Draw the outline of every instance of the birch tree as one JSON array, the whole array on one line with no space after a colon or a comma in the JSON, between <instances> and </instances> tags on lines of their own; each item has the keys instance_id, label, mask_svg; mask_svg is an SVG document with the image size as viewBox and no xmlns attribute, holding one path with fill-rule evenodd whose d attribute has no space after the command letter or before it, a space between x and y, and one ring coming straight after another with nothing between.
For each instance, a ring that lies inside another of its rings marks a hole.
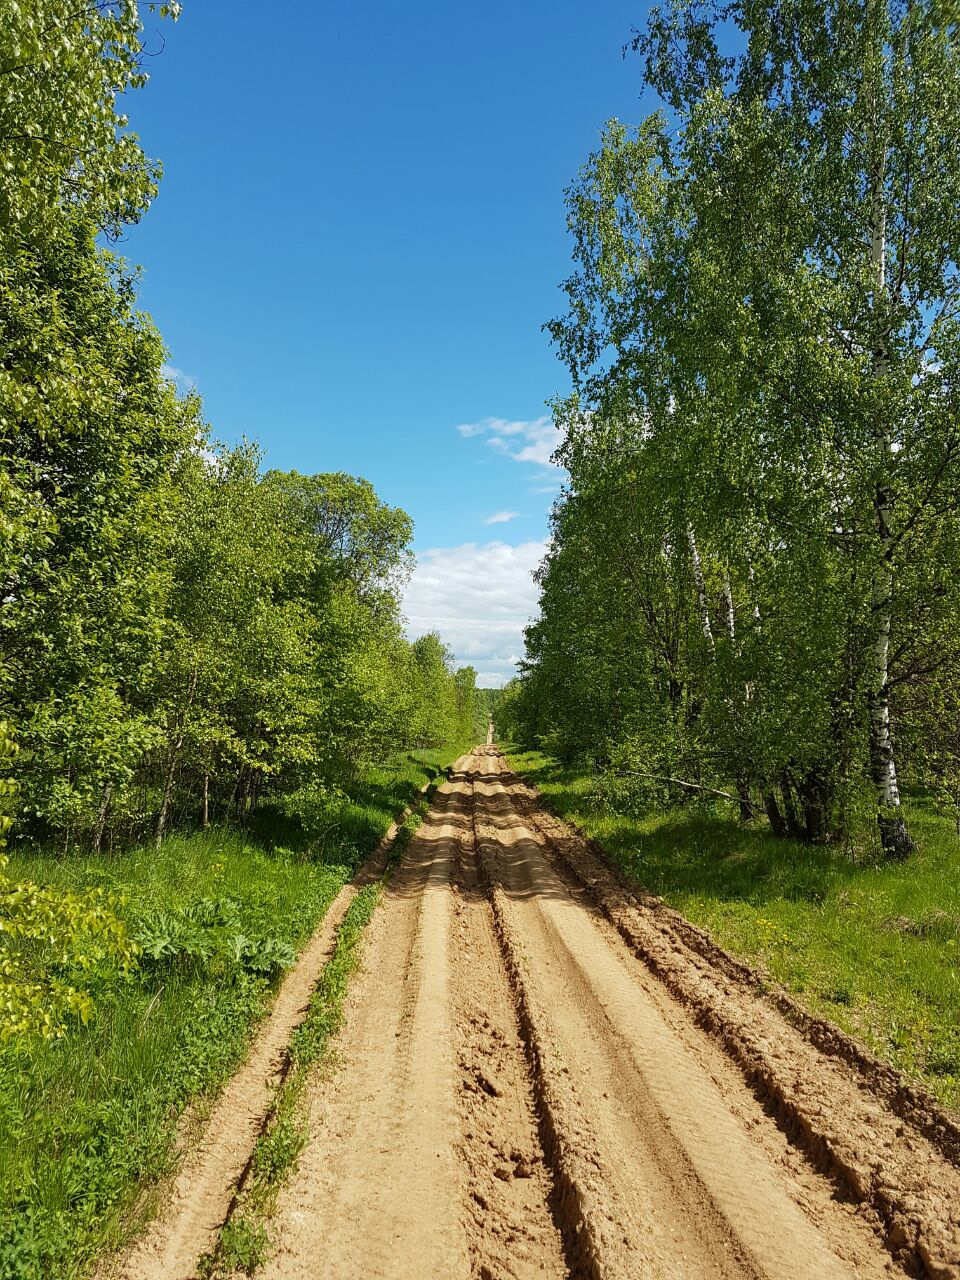
<instances>
[{"instance_id":1,"label":"birch tree","mask_svg":"<svg viewBox=\"0 0 960 1280\"><path fill-rule=\"evenodd\" d=\"M623 401L671 439L656 483L685 503L703 641L716 649L725 629L719 630L704 607L707 576L701 570L714 559L722 577L712 619L728 617L725 572L734 593L760 606L764 625L731 645L733 673L752 691L742 715L753 727L753 774L767 795L782 790L789 826L796 799L804 812L804 831L820 840L843 827L843 789L854 783L859 760L875 789L878 834L885 857L906 857L911 847L899 799L896 709L909 681L943 669L951 654L946 620L957 608L947 548L955 542L960 463L957 404L960 75L952 16L938 5L917 0L702 4L680 0L653 10L635 45L667 111L632 129L610 125L568 197L576 267L566 285L571 309L550 327L587 411L601 412Z\"/></svg>"}]
</instances>

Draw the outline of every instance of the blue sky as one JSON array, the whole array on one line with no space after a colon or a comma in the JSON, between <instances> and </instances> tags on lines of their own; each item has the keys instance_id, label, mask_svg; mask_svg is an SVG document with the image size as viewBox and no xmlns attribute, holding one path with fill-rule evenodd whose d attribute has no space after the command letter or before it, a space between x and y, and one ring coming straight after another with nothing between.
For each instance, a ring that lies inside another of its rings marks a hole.
<instances>
[{"instance_id":1,"label":"blue sky","mask_svg":"<svg viewBox=\"0 0 960 1280\"><path fill-rule=\"evenodd\" d=\"M536 606L530 571L539 560L558 473L546 464L553 442L545 401L568 383L540 325L563 307L559 285L571 268L562 194L612 115L633 122L646 113L639 60L620 53L646 7L608 0L494 0L488 3L285 0L269 5L241 0L187 0L177 25L147 19L150 83L127 104L133 126L166 170L159 198L120 250L143 269L141 297L170 348L170 366L200 390L216 437L259 439L268 465L303 472L341 470L369 477L382 497L412 514L419 565L405 600L413 632L435 627L487 685L501 683L522 648L521 629Z\"/></svg>"}]
</instances>

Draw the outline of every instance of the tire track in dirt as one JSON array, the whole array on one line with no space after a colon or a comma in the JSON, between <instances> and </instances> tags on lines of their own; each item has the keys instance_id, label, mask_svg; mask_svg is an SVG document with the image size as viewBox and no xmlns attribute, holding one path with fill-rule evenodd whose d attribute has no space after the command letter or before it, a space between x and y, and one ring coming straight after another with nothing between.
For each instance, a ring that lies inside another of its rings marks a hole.
<instances>
[{"instance_id":1,"label":"tire track in dirt","mask_svg":"<svg viewBox=\"0 0 960 1280\"><path fill-rule=\"evenodd\" d=\"M768 1277L772 1279L885 1276L892 1265L867 1225L847 1218L833 1202L831 1186L796 1179L757 1142L754 1127L771 1124L712 1045L679 1035L664 1016L645 976L615 933L607 932L551 869L538 840L518 814L499 775L496 756L485 757L484 776L476 779L476 818L480 859L490 883L497 919L525 1013L544 1102L557 1137L552 1156L574 1189L583 1226L579 1274L613 1277ZM728 1104L732 1092L749 1114L749 1123Z\"/></svg>"},{"instance_id":2,"label":"tire track in dirt","mask_svg":"<svg viewBox=\"0 0 960 1280\"><path fill-rule=\"evenodd\" d=\"M510 988L499 957L486 900L479 890L473 860L468 784L456 776L441 788L434 806L386 888L365 940L360 977L353 982L334 1068L320 1075L312 1090L307 1118L311 1135L292 1183L281 1194L270 1232L277 1246L263 1280L289 1280L293 1277L527 1277L567 1275L560 1244L547 1204L551 1186L539 1146L528 1069L517 1027Z\"/></svg>"},{"instance_id":3,"label":"tire track in dirt","mask_svg":"<svg viewBox=\"0 0 960 1280\"><path fill-rule=\"evenodd\" d=\"M535 792L514 775L503 773L502 782L567 885L581 890L671 996L725 1048L758 1098L814 1166L831 1176L841 1196L876 1220L888 1249L908 1272L943 1280L960 1276L960 1171L956 1158L956 1122L939 1107L829 1024L804 1017L789 998L761 992L757 975L725 953L704 932L654 898L625 884L589 842L539 805Z\"/></svg>"},{"instance_id":4,"label":"tire track in dirt","mask_svg":"<svg viewBox=\"0 0 960 1280\"><path fill-rule=\"evenodd\" d=\"M459 1106L461 1130L460 1149L467 1177L472 1269L479 1277L526 1277L567 1275L561 1236L552 1220L550 1206L556 1208L554 1180L544 1160L532 1073L521 1034L514 994L501 957L491 907L477 866L471 808L472 786L465 782L460 793L463 821L455 897L457 926L454 994L460 1065Z\"/></svg>"},{"instance_id":5,"label":"tire track in dirt","mask_svg":"<svg viewBox=\"0 0 960 1280\"><path fill-rule=\"evenodd\" d=\"M413 806L408 806L394 821L351 882L340 890L292 969L282 983L272 1007L256 1035L244 1064L226 1085L214 1105L197 1142L190 1147L172 1183L165 1206L143 1234L121 1257L106 1261L97 1274L123 1280L193 1280L201 1257L211 1250L234 1201L234 1197L287 1066L287 1052L291 1037L306 1015L311 996L334 947L338 928L359 890L382 876L395 838ZM429 782L418 790L425 795L433 784Z\"/></svg>"}]
</instances>

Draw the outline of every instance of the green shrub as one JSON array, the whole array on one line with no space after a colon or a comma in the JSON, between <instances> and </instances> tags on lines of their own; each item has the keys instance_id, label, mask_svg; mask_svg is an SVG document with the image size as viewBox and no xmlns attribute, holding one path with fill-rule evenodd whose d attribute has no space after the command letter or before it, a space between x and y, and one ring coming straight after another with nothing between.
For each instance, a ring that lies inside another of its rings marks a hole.
<instances>
[{"instance_id":1,"label":"green shrub","mask_svg":"<svg viewBox=\"0 0 960 1280\"><path fill-rule=\"evenodd\" d=\"M242 931L240 920L241 903L231 898L202 899L181 908L149 911L141 918L134 931L134 938L142 953L141 962L145 969L163 970L175 967L200 967L218 962L222 965L231 965L271 978L295 964L296 955L289 943L273 936L249 937Z\"/></svg>"}]
</instances>

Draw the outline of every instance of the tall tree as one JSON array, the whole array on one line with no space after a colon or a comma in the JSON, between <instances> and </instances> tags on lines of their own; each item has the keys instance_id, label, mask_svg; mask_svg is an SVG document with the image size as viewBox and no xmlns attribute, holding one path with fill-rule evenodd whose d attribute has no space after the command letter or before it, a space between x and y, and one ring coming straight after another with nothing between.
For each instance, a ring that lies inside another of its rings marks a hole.
<instances>
[{"instance_id":1,"label":"tall tree","mask_svg":"<svg viewBox=\"0 0 960 1280\"><path fill-rule=\"evenodd\" d=\"M578 388L579 416L642 424L641 450L659 459L649 484L683 511L694 597L704 644L716 650L721 697L709 700L730 745L750 759L752 779L770 797L772 785L784 788L788 814L797 789L804 803L806 834L827 838L864 733L883 852L901 858L911 847L899 800L892 711L895 690L948 662L954 646L942 644L957 604L946 558L957 527L958 447L955 412L960 164L948 141L960 128L960 91L954 26L935 4L875 1L700 4L679 1L655 10L635 43L672 117L653 116L635 133L614 122L569 195L577 268L567 285L572 309L551 327ZM796 612L797 589L820 602L819 630ZM760 621L746 632L735 625L737 608ZM658 527L676 555L677 535L661 520Z\"/></svg>"}]
</instances>

